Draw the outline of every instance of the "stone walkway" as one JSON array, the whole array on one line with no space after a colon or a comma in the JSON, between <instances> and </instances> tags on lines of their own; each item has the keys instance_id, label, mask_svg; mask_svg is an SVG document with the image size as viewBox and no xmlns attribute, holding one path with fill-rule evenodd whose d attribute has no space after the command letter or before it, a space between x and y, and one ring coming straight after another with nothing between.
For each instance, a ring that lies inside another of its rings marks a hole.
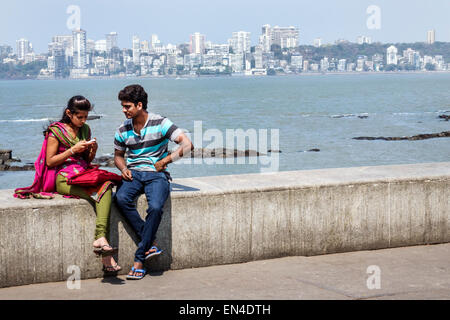
<instances>
[{"instance_id":1,"label":"stone walkway","mask_svg":"<svg viewBox=\"0 0 450 320\"><path fill-rule=\"evenodd\" d=\"M450 244L409 247L372 251L366 251L309 257L291 257L231 265L226 265L192 269L166 271L161 273L152 273L139 281L127 281L124 277L84 280L80 282L80 289L68 289L66 282L38 284L0 289L0 299L197 299L217 299L221 300L230 299L293 299L297 300L310 299L450 299Z\"/></svg>"}]
</instances>

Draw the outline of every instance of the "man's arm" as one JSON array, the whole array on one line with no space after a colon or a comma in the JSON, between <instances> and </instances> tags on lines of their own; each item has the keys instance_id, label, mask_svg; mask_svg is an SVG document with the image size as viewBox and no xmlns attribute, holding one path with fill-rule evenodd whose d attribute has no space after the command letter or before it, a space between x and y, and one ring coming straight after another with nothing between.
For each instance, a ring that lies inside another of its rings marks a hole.
<instances>
[{"instance_id":1,"label":"man's arm","mask_svg":"<svg viewBox=\"0 0 450 320\"><path fill-rule=\"evenodd\" d=\"M114 158L114 162L117 168L121 171L123 179L127 180L128 181L132 181L132 175L131 171L127 168L126 162L124 157L125 153L125 151L121 151L116 149L115 151Z\"/></svg>"},{"instance_id":2,"label":"man's arm","mask_svg":"<svg viewBox=\"0 0 450 320\"><path fill-rule=\"evenodd\" d=\"M181 146L176 150L170 154L166 157L155 163L155 167L158 172L165 170L168 164L176 161L182 157L184 155L185 155L189 154L193 149L194 151L194 147L192 143L188 137L183 133L182 133L173 141L176 143Z\"/></svg>"}]
</instances>

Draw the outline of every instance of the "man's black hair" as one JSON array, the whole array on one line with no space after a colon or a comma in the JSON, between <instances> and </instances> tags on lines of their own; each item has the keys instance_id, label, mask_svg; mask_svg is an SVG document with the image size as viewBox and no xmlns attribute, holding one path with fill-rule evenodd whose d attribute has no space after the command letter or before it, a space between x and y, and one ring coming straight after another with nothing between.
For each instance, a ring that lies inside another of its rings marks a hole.
<instances>
[{"instance_id":1,"label":"man's black hair","mask_svg":"<svg viewBox=\"0 0 450 320\"><path fill-rule=\"evenodd\" d=\"M121 90L118 95L118 99L123 102L124 101L132 102L136 105L140 102L141 102L144 110L147 110L148 96L143 87L139 85L135 84L136 85L130 85Z\"/></svg>"}]
</instances>

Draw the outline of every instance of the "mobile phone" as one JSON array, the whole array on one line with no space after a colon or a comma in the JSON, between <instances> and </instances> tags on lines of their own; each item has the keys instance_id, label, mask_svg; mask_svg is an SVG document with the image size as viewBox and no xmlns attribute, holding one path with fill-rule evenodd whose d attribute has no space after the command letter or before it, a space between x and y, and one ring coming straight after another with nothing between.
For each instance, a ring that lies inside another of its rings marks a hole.
<instances>
[{"instance_id":1,"label":"mobile phone","mask_svg":"<svg viewBox=\"0 0 450 320\"><path fill-rule=\"evenodd\" d=\"M96 141L95 137L94 139L92 139L88 141L87 142L87 143L91 143L96 142Z\"/></svg>"}]
</instances>

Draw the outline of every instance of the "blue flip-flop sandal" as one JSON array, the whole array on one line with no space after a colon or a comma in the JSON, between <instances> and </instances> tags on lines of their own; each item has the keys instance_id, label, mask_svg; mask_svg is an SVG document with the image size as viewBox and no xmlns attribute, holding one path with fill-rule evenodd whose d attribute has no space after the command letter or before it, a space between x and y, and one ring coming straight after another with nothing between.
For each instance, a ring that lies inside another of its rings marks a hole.
<instances>
[{"instance_id":1,"label":"blue flip-flop sandal","mask_svg":"<svg viewBox=\"0 0 450 320\"><path fill-rule=\"evenodd\" d=\"M159 255L164 251L155 246L153 246L149 249L155 251L151 252L147 255L146 254L145 260L149 259L150 257Z\"/></svg>"},{"instance_id":2,"label":"blue flip-flop sandal","mask_svg":"<svg viewBox=\"0 0 450 320\"><path fill-rule=\"evenodd\" d=\"M136 273L139 273L143 274L141 276L133 275L128 275L127 274L126 279L131 280L139 280L145 277L146 273L146 269L135 269L134 266L130 270Z\"/></svg>"}]
</instances>

